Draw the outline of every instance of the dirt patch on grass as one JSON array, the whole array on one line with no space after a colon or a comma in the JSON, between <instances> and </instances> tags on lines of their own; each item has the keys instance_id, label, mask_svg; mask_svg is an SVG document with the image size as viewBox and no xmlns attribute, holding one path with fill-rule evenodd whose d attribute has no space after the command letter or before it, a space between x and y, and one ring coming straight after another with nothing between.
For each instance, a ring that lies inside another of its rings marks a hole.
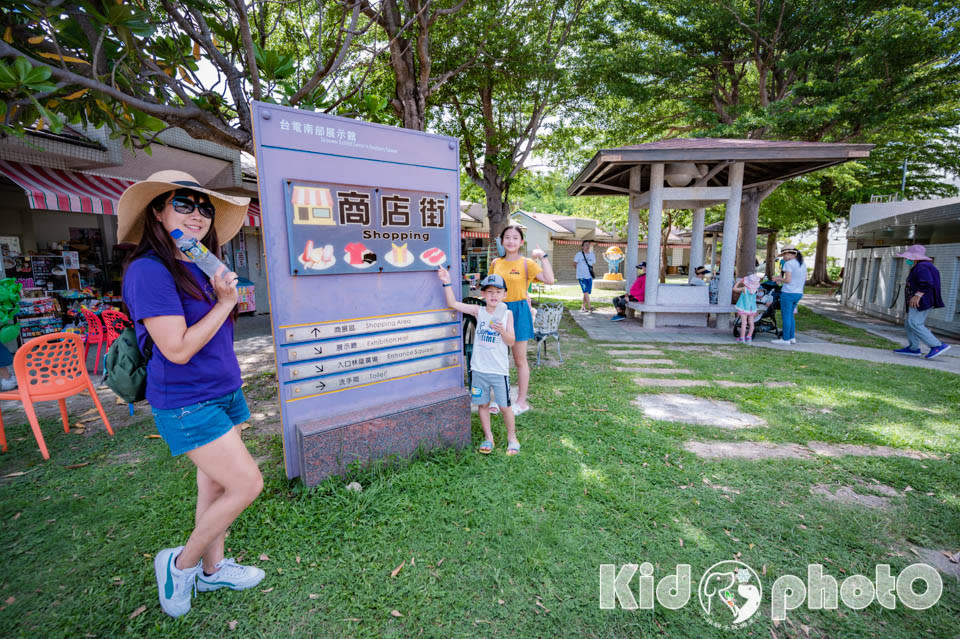
<instances>
[{"instance_id":1,"label":"dirt patch on grass","mask_svg":"<svg viewBox=\"0 0 960 639\"><path fill-rule=\"evenodd\" d=\"M139 452L130 451L117 454L110 459L110 463L118 465L135 465L143 462Z\"/></svg>"},{"instance_id":2,"label":"dirt patch on grass","mask_svg":"<svg viewBox=\"0 0 960 639\"><path fill-rule=\"evenodd\" d=\"M847 505L852 505L875 509L886 510L890 508L891 504L890 498L873 495L863 494L856 492L852 486L846 486L834 487L823 484L816 484L810 488L811 494L820 496L827 500Z\"/></svg>"}]
</instances>

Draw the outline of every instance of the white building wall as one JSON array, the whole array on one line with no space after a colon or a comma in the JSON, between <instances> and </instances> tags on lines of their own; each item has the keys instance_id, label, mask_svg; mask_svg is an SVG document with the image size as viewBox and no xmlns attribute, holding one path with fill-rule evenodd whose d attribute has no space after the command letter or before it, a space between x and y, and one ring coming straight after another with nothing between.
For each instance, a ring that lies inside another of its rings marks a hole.
<instances>
[{"instance_id":1,"label":"white building wall","mask_svg":"<svg viewBox=\"0 0 960 639\"><path fill-rule=\"evenodd\" d=\"M844 304L866 314L903 322L905 315L904 288L908 271L904 259L893 257L906 250L907 246L855 249L848 251L842 294ZM951 335L960 336L960 243L927 245L926 250L940 274L942 296L945 306L931 311L926 322L928 327Z\"/></svg>"}]
</instances>

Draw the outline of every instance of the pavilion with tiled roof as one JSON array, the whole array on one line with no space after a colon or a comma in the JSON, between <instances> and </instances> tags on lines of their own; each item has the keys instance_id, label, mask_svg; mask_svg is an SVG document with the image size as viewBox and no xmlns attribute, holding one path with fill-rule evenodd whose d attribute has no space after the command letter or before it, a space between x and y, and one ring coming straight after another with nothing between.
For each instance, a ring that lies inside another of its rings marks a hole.
<instances>
[{"instance_id":1,"label":"pavilion with tiled roof","mask_svg":"<svg viewBox=\"0 0 960 639\"><path fill-rule=\"evenodd\" d=\"M726 207L722 233L725 246L732 248L721 252L719 291L720 304L709 304L706 287L659 284L659 260L648 258L648 273L644 303L631 303L632 309L643 312L643 327L688 325L705 326L709 314L734 312L731 303L737 241L741 231L744 245L756 245L758 193L772 189L787 179L867 156L874 145L718 138L677 138L598 151L566 190L572 196L629 195L628 246L638 246L640 210L648 210L647 256L660 255L660 233L663 209L693 209L690 266L696 266L703 262L704 208L722 202ZM629 250L626 256L626 277L635 279L636 250ZM741 222L741 203L752 200L757 206L745 207Z\"/></svg>"}]
</instances>

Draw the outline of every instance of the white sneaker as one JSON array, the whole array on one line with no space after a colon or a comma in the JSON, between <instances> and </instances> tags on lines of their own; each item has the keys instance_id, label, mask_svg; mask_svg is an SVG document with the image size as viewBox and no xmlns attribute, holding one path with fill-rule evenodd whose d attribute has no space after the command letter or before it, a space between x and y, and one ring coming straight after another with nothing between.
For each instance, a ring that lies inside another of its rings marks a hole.
<instances>
[{"instance_id":1,"label":"white sneaker","mask_svg":"<svg viewBox=\"0 0 960 639\"><path fill-rule=\"evenodd\" d=\"M791 338L789 341L790 344L796 344L797 342L796 338Z\"/></svg>"},{"instance_id":2,"label":"white sneaker","mask_svg":"<svg viewBox=\"0 0 960 639\"><path fill-rule=\"evenodd\" d=\"M197 591L202 592L209 592L225 587L235 590L242 590L253 587L260 583L265 576L265 572L260 568L253 566L244 566L235 562L233 558L225 558L216 564L217 571L213 574L208 576L201 570L197 575Z\"/></svg>"},{"instance_id":3,"label":"white sneaker","mask_svg":"<svg viewBox=\"0 0 960 639\"><path fill-rule=\"evenodd\" d=\"M189 612L191 605L191 598L195 585L196 574L202 570L199 561L196 566L183 570L176 568L175 561L183 549L183 545L179 547L165 549L156 554L154 563L160 604L164 612L172 617L179 617Z\"/></svg>"},{"instance_id":4,"label":"white sneaker","mask_svg":"<svg viewBox=\"0 0 960 639\"><path fill-rule=\"evenodd\" d=\"M4 379L0 379L0 389L4 392L10 391L16 389L18 386L17 381L15 377L11 376L11 377Z\"/></svg>"}]
</instances>

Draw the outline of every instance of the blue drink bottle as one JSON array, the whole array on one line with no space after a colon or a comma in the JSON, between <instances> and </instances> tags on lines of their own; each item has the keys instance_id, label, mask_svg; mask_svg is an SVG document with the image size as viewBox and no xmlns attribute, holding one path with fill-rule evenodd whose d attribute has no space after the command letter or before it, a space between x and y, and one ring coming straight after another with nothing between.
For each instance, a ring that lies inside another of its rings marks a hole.
<instances>
[{"instance_id":1,"label":"blue drink bottle","mask_svg":"<svg viewBox=\"0 0 960 639\"><path fill-rule=\"evenodd\" d=\"M224 273L230 270L213 254L200 242L194 238L188 237L179 229L174 229L170 234L178 248L209 277L212 278L223 265L225 269Z\"/></svg>"}]
</instances>

